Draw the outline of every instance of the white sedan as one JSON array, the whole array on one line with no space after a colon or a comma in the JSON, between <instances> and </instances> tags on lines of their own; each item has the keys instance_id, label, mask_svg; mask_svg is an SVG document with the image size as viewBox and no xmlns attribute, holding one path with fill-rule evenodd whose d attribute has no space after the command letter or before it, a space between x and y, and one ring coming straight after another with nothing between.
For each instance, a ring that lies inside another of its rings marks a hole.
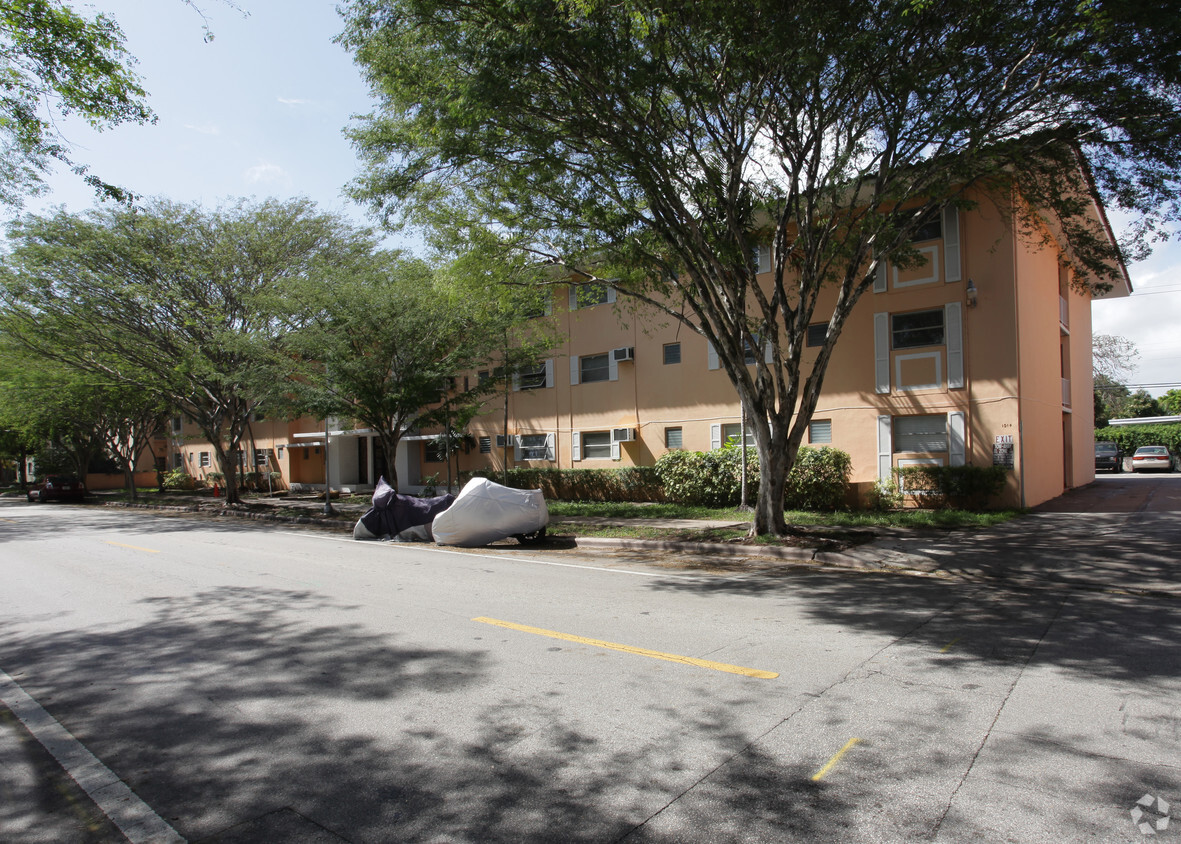
<instances>
[{"instance_id":1,"label":"white sedan","mask_svg":"<svg viewBox=\"0 0 1181 844\"><path fill-rule=\"evenodd\" d=\"M1144 446L1137 448L1132 457L1132 468L1135 473L1145 470L1155 470L1172 471L1172 456L1167 447L1154 445L1152 446Z\"/></svg>"}]
</instances>

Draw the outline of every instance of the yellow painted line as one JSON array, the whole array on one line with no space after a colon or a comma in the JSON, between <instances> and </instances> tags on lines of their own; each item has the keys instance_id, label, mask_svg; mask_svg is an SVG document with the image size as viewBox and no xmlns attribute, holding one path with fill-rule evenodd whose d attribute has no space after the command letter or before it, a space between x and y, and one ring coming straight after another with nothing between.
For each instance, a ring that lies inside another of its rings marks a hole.
<instances>
[{"instance_id":1,"label":"yellow painted line","mask_svg":"<svg viewBox=\"0 0 1181 844\"><path fill-rule=\"evenodd\" d=\"M763 679L773 679L779 676L777 672L766 671L662 652L633 646L558 632L485 617L478 617L471 620L512 630L613 650L735 674Z\"/></svg>"},{"instance_id":2,"label":"yellow painted line","mask_svg":"<svg viewBox=\"0 0 1181 844\"><path fill-rule=\"evenodd\" d=\"M850 750L853 746L860 742L860 739L855 737L849 740L840 751L833 756L818 772L810 778L814 781L819 781L833 768L846 752Z\"/></svg>"},{"instance_id":3,"label":"yellow painted line","mask_svg":"<svg viewBox=\"0 0 1181 844\"><path fill-rule=\"evenodd\" d=\"M960 637L956 637L945 645L940 652L945 653L949 651L956 642L960 641Z\"/></svg>"},{"instance_id":4,"label":"yellow painted line","mask_svg":"<svg viewBox=\"0 0 1181 844\"><path fill-rule=\"evenodd\" d=\"M0 518L0 521L16 524L18 523L17 520L10 519L6 518Z\"/></svg>"},{"instance_id":5,"label":"yellow painted line","mask_svg":"<svg viewBox=\"0 0 1181 844\"><path fill-rule=\"evenodd\" d=\"M152 549L110 541L106 541L106 544L141 551L151 553L160 553L159 549Z\"/></svg>"}]
</instances>

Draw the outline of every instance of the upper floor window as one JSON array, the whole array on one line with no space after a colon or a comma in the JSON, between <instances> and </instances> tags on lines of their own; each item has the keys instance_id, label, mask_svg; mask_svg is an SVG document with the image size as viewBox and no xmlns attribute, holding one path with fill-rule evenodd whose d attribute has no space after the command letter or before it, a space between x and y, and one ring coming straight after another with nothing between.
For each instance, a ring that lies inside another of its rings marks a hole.
<instances>
[{"instance_id":1,"label":"upper floor window","mask_svg":"<svg viewBox=\"0 0 1181 844\"><path fill-rule=\"evenodd\" d=\"M547 387L547 369L545 363L543 362L533 366L523 366L519 371L519 390L525 390L539 389Z\"/></svg>"},{"instance_id":2,"label":"upper floor window","mask_svg":"<svg viewBox=\"0 0 1181 844\"><path fill-rule=\"evenodd\" d=\"M681 362L681 343L672 343L664 344L663 349L663 362L665 365L678 364Z\"/></svg>"},{"instance_id":3,"label":"upper floor window","mask_svg":"<svg viewBox=\"0 0 1181 844\"><path fill-rule=\"evenodd\" d=\"M914 241L922 241L938 239L942 237L942 215L938 213L934 213L929 215L921 222L912 239Z\"/></svg>"},{"instance_id":4,"label":"upper floor window","mask_svg":"<svg viewBox=\"0 0 1181 844\"><path fill-rule=\"evenodd\" d=\"M894 452L922 453L946 452L948 448L947 419L946 414L899 416L893 418Z\"/></svg>"},{"instance_id":5,"label":"upper floor window","mask_svg":"<svg viewBox=\"0 0 1181 844\"><path fill-rule=\"evenodd\" d=\"M806 347L816 347L823 346L827 335L828 327L828 323L816 323L807 325L806 340Z\"/></svg>"},{"instance_id":6,"label":"upper floor window","mask_svg":"<svg viewBox=\"0 0 1181 844\"><path fill-rule=\"evenodd\" d=\"M615 289L605 282L592 282L583 284L571 285L569 297L569 309L573 311L582 308L587 308L602 304L609 304L615 301Z\"/></svg>"},{"instance_id":7,"label":"upper floor window","mask_svg":"<svg viewBox=\"0 0 1181 844\"><path fill-rule=\"evenodd\" d=\"M945 344L944 321L944 309L940 308L931 310L891 315L892 348L896 350Z\"/></svg>"},{"instance_id":8,"label":"upper floor window","mask_svg":"<svg viewBox=\"0 0 1181 844\"><path fill-rule=\"evenodd\" d=\"M610 377L610 371L609 354L605 354L583 356L579 358L579 375L581 383L607 381Z\"/></svg>"}]
</instances>

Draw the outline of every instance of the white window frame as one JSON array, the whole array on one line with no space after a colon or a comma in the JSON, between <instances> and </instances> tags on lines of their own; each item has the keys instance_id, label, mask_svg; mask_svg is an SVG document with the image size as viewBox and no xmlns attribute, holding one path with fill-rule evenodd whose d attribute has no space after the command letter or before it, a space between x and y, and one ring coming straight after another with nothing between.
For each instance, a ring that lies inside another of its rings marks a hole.
<instances>
[{"instance_id":1,"label":"white window frame","mask_svg":"<svg viewBox=\"0 0 1181 844\"><path fill-rule=\"evenodd\" d=\"M583 432L580 435L581 443L581 459L585 460L606 459L619 459L619 445L611 440L611 430ZM608 447L606 456L599 454L589 454L587 436L606 437L605 442L593 444L594 449L601 449L604 444Z\"/></svg>"},{"instance_id":2,"label":"white window frame","mask_svg":"<svg viewBox=\"0 0 1181 844\"><path fill-rule=\"evenodd\" d=\"M809 444L829 445L833 442L832 435L832 418L826 419L814 419L809 421ZM817 425L823 426L821 430L827 429L827 438L817 438Z\"/></svg>"},{"instance_id":3,"label":"white window frame","mask_svg":"<svg viewBox=\"0 0 1181 844\"><path fill-rule=\"evenodd\" d=\"M682 426L670 426L664 428L664 444L666 449L671 450L684 450L684 432ZM670 444L670 433L675 431L677 435L678 444L674 445Z\"/></svg>"},{"instance_id":4,"label":"white window frame","mask_svg":"<svg viewBox=\"0 0 1181 844\"><path fill-rule=\"evenodd\" d=\"M531 461L555 461L555 448L554 433L529 433L517 435L514 439L514 462ZM525 441L530 438L535 440L540 438L540 442L535 442L527 445Z\"/></svg>"},{"instance_id":5,"label":"white window frame","mask_svg":"<svg viewBox=\"0 0 1181 844\"><path fill-rule=\"evenodd\" d=\"M936 243L916 249L916 251L925 256L927 261L926 265L930 270L930 275L901 282L898 267L892 267L892 284L894 288L901 289L940 282L940 270L939 247Z\"/></svg>"},{"instance_id":6,"label":"white window frame","mask_svg":"<svg viewBox=\"0 0 1181 844\"><path fill-rule=\"evenodd\" d=\"M923 352L922 353L902 354L895 355L895 382L897 391L901 392L943 388L942 362L942 352ZM904 385L902 377L902 364L907 361L930 358L935 360L935 382L926 384Z\"/></svg>"}]
</instances>

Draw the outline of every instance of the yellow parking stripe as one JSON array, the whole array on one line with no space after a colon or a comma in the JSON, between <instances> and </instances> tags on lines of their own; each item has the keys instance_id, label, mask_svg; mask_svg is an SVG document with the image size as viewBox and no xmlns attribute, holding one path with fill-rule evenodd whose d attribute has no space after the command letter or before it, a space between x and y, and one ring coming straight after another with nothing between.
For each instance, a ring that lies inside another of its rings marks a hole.
<instances>
[{"instance_id":1,"label":"yellow parking stripe","mask_svg":"<svg viewBox=\"0 0 1181 844\"><path fill-rule=\"evenodd\" d=\"M954 645L959 641L961 637L956 637L949 642L941 648L941 653L945 653L949 651L952 647Z\"/></svg>"},{"instance_id":2,"label":"yellow parking stripe","mask_svg":"<svg viewBox=\"0 0 1181 844\"><path fill-rule=\"evenodd\" d=\"M824 777L837 763L846 752L850 750L853 746L860 742L860 739L855 737L849 740L840 751L836 754L815 774L810 778L814 781L818 781Z\"/></svg>"},{"instance_id":3,"label":"yellow parking stripe","mask_svg":"<svg viewBox=\"0 0 1181 844\"><path fill-rule=\"evenodd\" d=\"M653 650L558 632L485 617L478 617L471 620L513 630L627 653L762 679L772 679L778 677L778 673L727 664L685 656L666 653Z\"/></svg>"},{"instance_id":4,"label":"yellow parking stripe","mask_svg":"<svg viewBox=\"0 0 1181 844\"><path fill-rule=\"evenodd\" d=\"M110 541L106 541L106 544L150 553L160 553L159 549L152 549Z\"/></svg>"}]
</instances>

